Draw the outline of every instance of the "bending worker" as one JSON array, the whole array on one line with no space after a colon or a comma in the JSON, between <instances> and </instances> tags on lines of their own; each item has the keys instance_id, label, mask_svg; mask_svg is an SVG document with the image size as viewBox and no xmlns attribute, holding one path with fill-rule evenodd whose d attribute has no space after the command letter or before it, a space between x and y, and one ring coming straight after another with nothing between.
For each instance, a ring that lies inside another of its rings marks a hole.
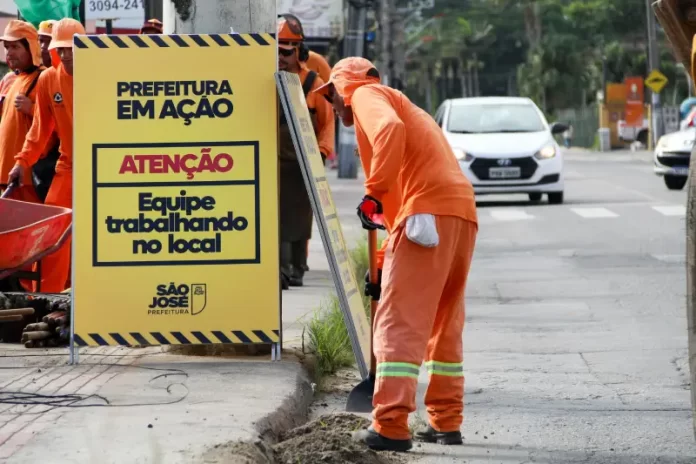
<instances>
[{"instance_id":1,"label":"bending worker","mask_svg":"<svg viewBox=\"0 0 696 464\"><path fill-rule=\"evenodd\" d=\"M464 294L478 227L473 188L460 170L453 151L432 117L412 103L400 92L380 84L379 74L371 62L363 58L346 58L334 65L329 83L317 91L328 99L345 126L354 126L362 165L365 175L365 194L357 209L364 229L386 228L389 234L381 267L382 285L369 290L374 298L380 301L375 317L373 348L377 363L372 427L355 435L371 448L377 450L407 451L412 445L408 424L408 414L416 410L415 399L419 369L424 357L431 378L425 398L429 419L429 428L417 436L420 440L448 444L462 444L460 429L462 421L464 389L462 339L465 318Z\"/></svg>"},{"instance_id":2,"label":"bending worker","mask_svg":"<svg viewBox=\"0 0 696 464\"><path fill-rule=\"evenodd\" d=\"M307 267L307 242L311 237L313 212L298 159L284 115L281 111L279 128L280 134L279 157L280 185L280 231L281 239L280 260L281 274L283 289L289 286L302 286L304 273ZM330 105L320 96L309 92L325 84L316 72L308 70L303 63L306 59L308 50L304 42L304 35L300 24L292 19L279 19L277 32L279 69L288 72L297 74L302 82L307 104L312 117L320 151L323 158L332 152L334 144L335 124Z\"/></svg>"},{"instance_id":3,"label":"bending worker","mask_svg":"<svg viewBox=\"0 0 696 464\"><path fill-rule=\"evenodd\" d=\"M33 121L37 81L43 69L41 65L41 55L38 32L30 23L18 20L12 20L8 24L0 40L4 43L8 65L16 75L6 91L5 98L8 102L3 105L0 121L0 190L9 183L9 175L15 163L15 156L22 148ZM13 194L13 198L23 201L37 203L41 202L34 189L32 182L31 170L27 170L22 180L22 184Z\"/></svg>"},{"instance_id":4,"label":"bending worker","mask_svg":"<svg viewBox=\"0 0 696 464\"><path fill-rule=\"evenodd\" d=\"M54 25L50 49L57 49L61 62L58 66L50 68L42 73L38 81L36 106L32 125L21 152L15 157L16 163L10 174L10 179L17 179L22 183L26 172L34 165L51 139L54 129L60 141L60 156L55 167L55 174L44 204L72 209L73 122L73 66L72 43L74 34L85 34L85 30L79 21L69 18L63 18ZM43 259L41 285L42 291L47 293L60 292L64 290L69 277L71 244L69 239L60 249Z\"/></svg>"}]
</instances>

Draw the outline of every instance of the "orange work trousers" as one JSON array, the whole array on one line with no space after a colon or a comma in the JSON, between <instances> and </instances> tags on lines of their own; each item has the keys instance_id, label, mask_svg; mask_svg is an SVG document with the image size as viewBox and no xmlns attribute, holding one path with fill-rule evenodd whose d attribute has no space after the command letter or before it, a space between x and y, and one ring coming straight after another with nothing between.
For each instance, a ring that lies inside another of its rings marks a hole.
<instances>
[{"instance_id":1,"label":"orange work trousers","mask_svg":"<svg viewBox=\"0 0 696 464\"><path fill-rule=\"evenodd\" d=\"M373 428L383 436L393 439L409 439L408 415L416 410L416 394L419 370L424 358L430 375L425 402L431 425L435 430L446 432L459 430L463 419L464 376L463 371L463 332L465 319L464 294L477 234L477 224L454 216L436 216L439 244L432 248L426 248L410 241L406 235L405 227L401 226L390 235L385 255L382 279L382 296L375 316L374 339L374 351L377 364L375 393L373 399Z\"/></svg>"},{"instance_id":2,"label":"orange work trousers","mask_svg":"<svg viewBox=\"0 0 696 464\"><path fill-rule=\"evenodd\" d=\"M71 257L71 239L68 239L63 246L53 253L43 258L41 269L41 283L40 290L44 293L59 293L66 289L69 276ZM57 171L54 177L46 197L45 204L48 205L66 208L72 208L72 172Z\"/></svg>"}]
</instances>

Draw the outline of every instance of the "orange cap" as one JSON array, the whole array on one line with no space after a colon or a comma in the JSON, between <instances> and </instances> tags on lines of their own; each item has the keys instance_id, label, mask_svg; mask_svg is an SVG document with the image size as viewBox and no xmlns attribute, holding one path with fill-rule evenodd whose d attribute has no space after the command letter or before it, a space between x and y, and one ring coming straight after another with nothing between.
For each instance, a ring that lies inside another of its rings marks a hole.
<instances>
[{"instance_id":1,"label":"orange cap","mask_svg":"<svg viewBox=\"0 0 696 464\"><path fill-rule=\"evenodd\" d=\"M41 36L47 36L51 37L52 33L53 27L56 22L55 20L45 20L47 21L42 21L39 25L38 34Z\"/></svg>"},{"instance_id":2,"label":"orange cap","mask_svg":"<svg viewBox=\"0 0 696 464\"><path fill-rule=\"evenodd\" d=\"M86 34L85 29L79 21L71 18L63 18L54 24L52 34L52 41L49 46L49 50L59 48L72 48L73 44L73 35L82 35Z\"/></svg>"},{"instance_id":3,"label":"orange cap","mask_svg":"<svg viewBox=\"0 0 696 464\"><path fill-rule=\"evenodd\" d=\"M351 99L354 92L361 86L380 83L379 73L373 64L367 59L360 57L350 57L340 60L333 68L328 82L313 91L323 95L327 95L330 86L333 85L337 93L343 98L346 105L350 105Z\"/></svg>"},{"instance_id":4,"label":"orange cap","mask_svg":"<svg viewBox=\"0 0 696 464\"><path fill-rule=\"evenodd\" d=\"M0 38L1 41L13 42L26 39L29 45L33 66L41 66L41 53L38 41L38 33L34 26L27 22L18 20L11 20L7 25L2 36Z\"/></svg>"},{"instance_id":5,"label":"orange cap","mask_svg":"<svg viewBox=\"0 0 696 464\"><path fill-rule=\"evenodd\" d=\"M304 34L301 25L296 21L292 19L288 20L286 19L282 19L278 22L277 29L277 39L279 47L285 49L292 49L299 43L304 41Z\"/></svg>"},{"instance_id":6,"label":"orange cap","mask_svg":"<svg viewBox=\"0 0 696 464\"><path fill-rule=\"evenodd\" d=\"M157 32L157 34L163 34L163 23L157 19L151 19L146 21L140 29L139 33L142 34L147 30L153 30Z\"/></svg>"}]
</instances>

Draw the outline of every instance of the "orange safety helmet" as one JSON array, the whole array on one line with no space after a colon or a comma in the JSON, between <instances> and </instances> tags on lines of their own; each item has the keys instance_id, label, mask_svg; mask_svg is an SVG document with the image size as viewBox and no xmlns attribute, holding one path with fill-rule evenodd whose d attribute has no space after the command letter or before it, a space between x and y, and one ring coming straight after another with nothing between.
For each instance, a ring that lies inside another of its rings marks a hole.
<instances>
[{"instance_id":1,"label":"orange safety helmet","mask_svg":"<svg viewBox=\"0 0 696 464\"><path fill-rule=\"evenodd\" d=\"M16 41L27 40L32 61L33 66L41 66L41 52L38 39L38 32L31 23L19 20L11 20L7 25L2 36L0 36L0 41L5 42L12 42Z\"/></svg>"},{"instance_id":2,"label":"orange safety helmet","mask_svg":"<svg viewBox=\"0 0 696 464\"><path fill-rule=\"evenodd\" d=\"M294 48L302 42L303 42L305 38L301 24L295 19L291 17L278 20L277 31L277 39L279 48L290 49Z\"/></svg>"}]
</instances>

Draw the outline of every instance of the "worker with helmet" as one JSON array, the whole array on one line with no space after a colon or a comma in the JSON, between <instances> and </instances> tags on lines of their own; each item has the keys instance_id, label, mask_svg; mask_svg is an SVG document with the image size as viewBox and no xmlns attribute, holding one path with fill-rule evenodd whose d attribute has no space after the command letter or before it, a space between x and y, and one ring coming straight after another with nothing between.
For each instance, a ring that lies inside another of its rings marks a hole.
<instances>
[{"instance_id":1,"label":"worker with helmet","mask_svg":"<svg viewBox=\"0 0 696 464\"><path fill-rule=\"evenodd\" d=\"M145 22L141 28L139 32L140 35L159 35L163 34L163 23L157 19L150 19Z\"/></svg>"},{"instance_id":2,"label":"worker with helmet","mask_svg":"<svg viewBox=\"0 0 696 464\"><path fill-rule=\"evenodd\" d=\"M374 319L373 350L377 362L372 426L355 437L375 450L407 451L412 445L407 416L416 410L416 391L421 364L425 359L430 379L425 398L430 426L417 437L424 441L447 444L460 444L464 387L462 339L465 318L464 294L478 227L473 188L461 171L449 144L435 121L399 91L380 84L379 73L371 62L363 58L354 57L341 60L333 67L329 83L316 91L330 101L345 126L354 126L362 166L365 173L365 194L356 211L364 229L386 229L389 234L380 268L381 282L367 290L379 303Z\"/></svg>"},{"instance_id":3,"label":"worker with helmet","mask_svg":"<svg viewBox=\"0 0 696 464\"><path fill-rule=\"evenodd\" d=\"M307 255L306 245L311 236L313 213L300 166L287 123L282 112L279 125L280 135L279 158L280 182L280 195L281 275L283 287L291 286L302 286L306 267ZM304 64L309 53L304 41L304 34L300 23L292 18L288 19L281 18L278 23L277 33L279 70L297 74L302 82L308 108L312 117L320 151L324 159L332 152L334 144L335 128L334 118L330 105L320 96L310 92L324 84L317 72L309 70Z\"/></svg>"},{"instance_id":4,"label":"worker with helmet","mask_svg":"<svg viewBox=\"0 0 696 464\"><path fill-rule=\"evenodd\" d=\"M52 38L52 33L53 27L56 22L55 20L48 20L40 22L38 32L42 58L42 62L45 67L48 68L52 66L57 66L59 60L57 54L57 52L49 50L49 48Z\"/></svg>"},{"instance_id":5,"label":"worker with helmet","mask_svg":"<svg viewBox=\"0 0 696 464\"><path fill-rule=\"evenodd\" d=\"M16 76L5 92L7 103L3 105L0 121L0 187L9 185L9 174L15 163L15 155L21 150L32 123L37 92L36 88L39 77L43 69L41 65L41 53L37 31L30 23L18 20L10 20L0 40L4 43L7 63ZM16 188L13 198L24 201L38 203L40 201L32 185L31 171L26 171L22 181L22 185Z\"/></svg>"},{"instance_id":6,"label":"worker with helmet","mask_svg":"<svg viewBox=\"0 0 696 464\"><path fill-rule=\"evenodd\" d=\"M60 60L60 64L41 73L37 86L37 97L32 125L22 149L15 157L16 163L10 174L10 180L25 182L25 173L34 165L41 155L55 130L60 140L60 156L56 165L54 178L44 204L67 208L72 208L73 125L73 36L77 34L85 34L85 29L79 21L69 18L63 18L53 26L52 41L49 48L57 50ZM42 267L41 286L42 291L50 293L63 291L69 278L70 260L70 241L68 240L60 249L43 259Z\"/></svg>"}]
</instances>

